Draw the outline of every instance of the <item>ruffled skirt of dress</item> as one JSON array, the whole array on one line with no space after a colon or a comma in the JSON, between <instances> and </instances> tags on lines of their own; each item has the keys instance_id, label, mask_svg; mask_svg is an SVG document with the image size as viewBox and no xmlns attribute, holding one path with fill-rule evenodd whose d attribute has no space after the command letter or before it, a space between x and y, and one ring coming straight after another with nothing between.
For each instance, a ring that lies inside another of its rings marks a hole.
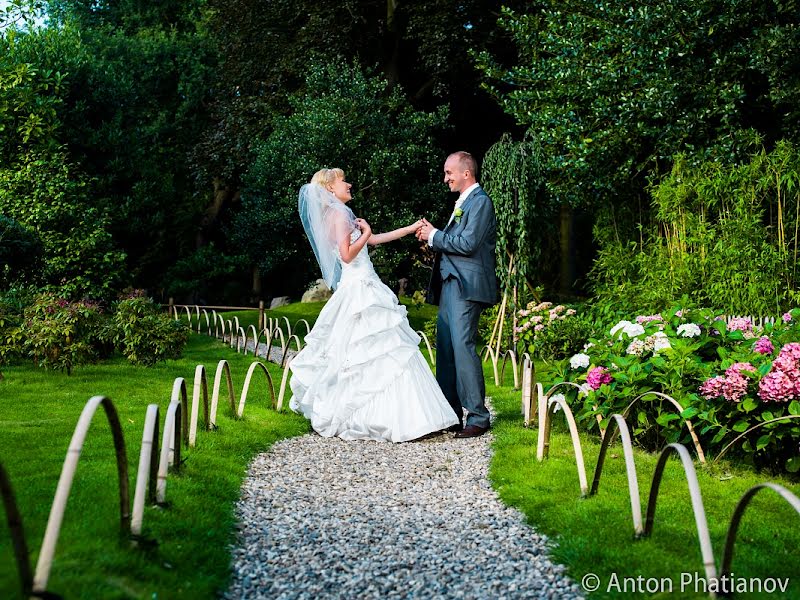
<instances>
[{"instance_id":1,"label":"ruffled skirt of dress","mask_svg":"<svg viewBox=\"0 0 800 600\"><path fill-rule=\"evenodd\" d=\"M406 308L398 303L396 296L374 275L344 280L323 308L314 327L306 339L306 345L291 362L291 408L309 418L314 429L324 437L338 436L347 440L368 439L398 442L411 440L453 425L457 420L419 349L420 337L409 327Z\"/></svg>"}]
</instances>

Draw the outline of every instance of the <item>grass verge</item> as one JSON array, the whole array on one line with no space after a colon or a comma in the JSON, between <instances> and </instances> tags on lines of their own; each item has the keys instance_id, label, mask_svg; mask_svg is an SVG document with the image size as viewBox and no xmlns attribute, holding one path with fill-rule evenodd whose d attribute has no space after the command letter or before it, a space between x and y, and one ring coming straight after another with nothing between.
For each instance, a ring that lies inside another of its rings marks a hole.
<instances>
[{"instance_id":1,"label":"grass verge","mask_svg":"<svg viewBox=\"0 0 800 600\"><path fill-rule=\"evenodd\" d=\"M581 500L575 458L563 415L556 413L550 445L550 457L541 463L536 460L537 429L524 429L520 412L520 392L494 385L490 362L484 366L488 394L492 397L497 416L493 426L495 441L490 477L502 500L523 512L529 524L555 541L552 559L567 566L571 577L580 582L588 573L598 576L599 588L591 597L704 598L702 578L704 571L686 479L679 461L671 458L666 467L658 498L652 537L634 542L632 521L625 466L619 441L609 449L597 495ZM748 598L800 598L800 516L771 490L764 490L755 497L741 522L732 565L735 577L753 581L752 586L769 585L768 578L789 578L789 589L782 593L742 594ZM728 463L711 469L695 465L718 567L721 562L727 529L738 501L750 487L765 481L775 482L800 495L798 482L761 474ZM634 450L644 519L657 455ZM600 447L598 436L581 435L590 487Z\"/></svg>"},{"instance_id":2,"label":"grass verge","mask_svg":"<svg viewBox=\"0 0 800 600\"><path fill-rule=\"evenodd\" d=\"M197 447L184 451L185 463L180 474L170 474L167 487L168 508L146 508L143 534L157 543L148 549L134 548L119 537L118 487L112 438L102 409L95 415L77 468L47 589L68 598L213 598L226 587L229 571L229 547L235 532L234 506L250 459L279 439L308 432L307 420L290 412L278 413L269 408L269 394L265 377L254 377L242 420L233 420L224 398L219 403L217 432L198 432ZM254 357L239 355L220 342L203 336L191 336L183 358L147 368L130 366L123 358L79 368L70 376L28 366L4 367L5 380L0 381L0 459L8 470L19 504L34 569L56 487L72 433L85 402L93 395L108 395L117 407L125 436L132 498L146 406L152 402L160 405L162 425L174 378L185 377L190 397L195 365L205 364L211 391L216 363L222 358L229 361L238 400L247 369ZM0 538L0 588L3 598L20 598L20 588L9 537L4 533ZM280 381L280 370L269 364L276 389ZM0 531L7 531L4 518Z\"/></svg>"}]
</instances>

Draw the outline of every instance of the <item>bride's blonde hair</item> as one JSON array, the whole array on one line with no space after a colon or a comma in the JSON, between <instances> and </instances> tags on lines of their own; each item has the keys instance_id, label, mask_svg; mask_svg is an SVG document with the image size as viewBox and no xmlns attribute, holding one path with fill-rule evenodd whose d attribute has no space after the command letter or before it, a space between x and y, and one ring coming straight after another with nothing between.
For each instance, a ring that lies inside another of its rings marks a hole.
<instances>
[{"instance_id":1,"label":"bride's blonde hair","mask_svg":"<svg viewBox=\"0 0 800 600\"><path fill-rule=\"evenodd\" d=\"M332 185L338 177L344 179L344 173L342 169L338 168L330 168L332 169L323 168L315 173L310 182L319 185L327 189L329 185Z\"/></svg>"}]
</instances>

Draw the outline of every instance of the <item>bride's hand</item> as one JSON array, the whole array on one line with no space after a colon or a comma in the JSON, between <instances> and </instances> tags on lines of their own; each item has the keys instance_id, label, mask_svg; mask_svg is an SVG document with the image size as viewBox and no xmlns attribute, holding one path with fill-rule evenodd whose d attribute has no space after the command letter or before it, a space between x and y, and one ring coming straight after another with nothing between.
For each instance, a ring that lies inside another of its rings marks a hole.
<instances>
[{"instance_id":1,"label":"bride's hand","mask_svg":"<svg viewBox=\"0 0 800 600\"><path fill-rule=\"evenodd\" d=\"M357 226L362 232L362 234L369 235L372 233L371 227L365 219L357 218L355 222Z\"/></svg>"},{"instance_id":2,"label":"bride's hand","mask_svg":"<svg viewBox=\"0 0 800 600\"><path fill-rule=\"evenodd\" d=\"M411 234L415 234L424 224L422 220L419 220L414 223L404 228L403 227L405 235Z\"/></svg>"}]
</instances>

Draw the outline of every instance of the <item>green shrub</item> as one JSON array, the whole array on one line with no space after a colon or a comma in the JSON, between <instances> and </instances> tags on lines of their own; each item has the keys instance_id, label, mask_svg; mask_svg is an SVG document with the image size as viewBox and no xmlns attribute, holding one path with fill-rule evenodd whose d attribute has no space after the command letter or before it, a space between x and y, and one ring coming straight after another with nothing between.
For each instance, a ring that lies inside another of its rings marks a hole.
<instances>
[{"instance_id":1,"label":"green shrub","mask_svg":"<svg viewBox=\"0 0 800 600\"><path fill-rule=\"evenodd\" d=\"M98 304L88 301L71 302L51 292L46 292L37 296L32 305L25 309L23 321L19 328L22 339L22 350L40 366L65 371L70 374L74 367L95 361L103 355L106 339L106 320Z\"/></svg>"},{"instance_id":2,"label":"green shrub","mask_svg":"<svg viewBox=\"0 0 800 600\"><path fill-rule=\"evenodd\" d=\"M131 363L148 366L167 359L179 358L188 338L188 329L184 324L169 317L152 299L139 295L135 295L117 302L111 324L114 343Z\"/></svg>"}]
</instances>

